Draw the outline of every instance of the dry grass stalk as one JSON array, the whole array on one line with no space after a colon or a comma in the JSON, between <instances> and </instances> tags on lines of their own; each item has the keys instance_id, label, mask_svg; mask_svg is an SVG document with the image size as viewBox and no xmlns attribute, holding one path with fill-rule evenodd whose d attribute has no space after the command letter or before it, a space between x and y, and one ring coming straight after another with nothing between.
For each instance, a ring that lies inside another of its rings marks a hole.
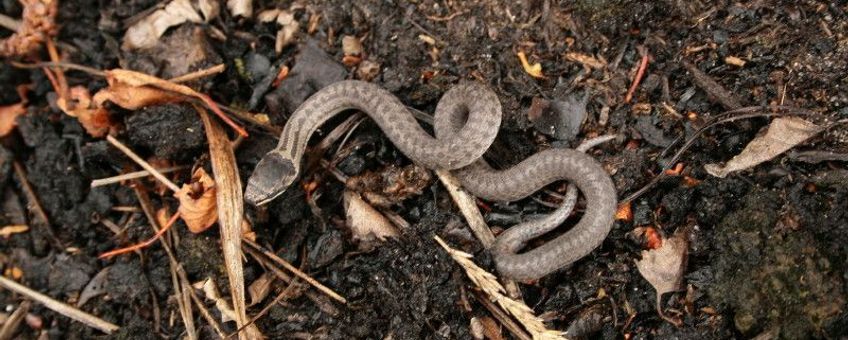
<instances>
[{"instance_id":1,"label":"dry grass stalk","mask_svg":"<svg viewBox=\"0 0 848 340\"><path fill-rule=\"evenodd\" d=\"M497 280L495 276L479 267L471 261L472 255L452 248L445 243L441 238L435 235L435 240L441 245L456 262L462 266L470 280L502 308L518 320L530 334L534 340L565 340L561 332L547 329L541 319L534 315L531 309L522 302L510 298L505 295L505 289Z\"/></svg>"},{"instance_id":2,"label":"dry grass stalk","mask_svg":"<svg viewBox=\"0 0 848 340\"><path fill-rule=\"evenodd\" d=\"M151 175L152 173L146 170L141 170L120 175L92 180L90 187L92 188L107 185L118 183L128 180L142 178L146 177ZM164 174L182 170L188 168L185 166L175 166L162 169L157 169L158 173Z\"/></svg>"},{"instance_id":3,"label":"dry grass stalk","mask_svg":"<svg viewBox=\"0 0 848 340\"><path fill-rule=\"evenodd\" d=\"M120 327L67 304L40 293L16 282L10 279L0 276L0 287L4 288L26 297L45 306L53 311L77 321L81 322L91 327L99 330L107 334L117 331Z\"/></svg>"},{"instance_id":4,"label":"dry grass stalk","mask_svg":"<svg viewBox=\"0 0 848 340\"><path fill-rule=\"evenodd\" d=\"M181 189L166 177L125 145L110 135L106 135L106 140L111 144L121 151L140 166L147 171L158 180L169 188L172 192L177 192Z\"/></svg>"},{"instance_id":5,"label":"dry grass stalk","mask_svg":"<svg viewBox=\"0 0 848 340\"><path fill-rule=\"evenodd\" d=\"M225 132L209 115L203 107L194 105L203 122L209 144L211 161L217 189L218 220L222 241L223 253L229 279L233 310L238 328L244 327L249 321L246 312L244 275L243 270L241 244L244 202L242 189L232 145ZM247 334L243 332L239 334L240 339L247 340Z\"/></svg>"}]
</instances>

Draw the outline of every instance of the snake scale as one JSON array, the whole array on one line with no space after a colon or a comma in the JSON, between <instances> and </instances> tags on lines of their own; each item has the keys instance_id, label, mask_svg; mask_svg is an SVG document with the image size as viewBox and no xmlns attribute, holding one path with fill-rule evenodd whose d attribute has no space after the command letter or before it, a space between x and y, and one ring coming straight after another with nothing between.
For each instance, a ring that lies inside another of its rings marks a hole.
<instances>
[{"instance_id":1,"label":"snake scale","mask_svg":"<svg viewBox=\"0 0 848 340\"><path fill-rule=\"evenodd\" d=\"M495 93L482 84L467 81L448 90L437 104L434 117L435 138L423 129L400 100L389 92L371 83L348 80L329 85L308 98L291 116L280 137L278 146L262 158L248 181L245 198L248 203L262 205L282 194L300 175L300 165L311 134L326 121L345 110L360 110L372 118L399 150L413 161L427 168L452 170L467 191L480 198L497 201L514 201L525 197L554 181L565 180L570 182L570 190L561 206L549 215L513 226L498 236L490 248L497 270L506 277L518 280L538 279L578 260L600 245L611 229L617 202L616 192L611 179L599 162L581 151L569 149L550 149L539 152L508 169L494 170L481 157L494 140L501 122L501 105ZM529 240L542 235L559 226L568 216L576 201L575 186L585 195L586 209L578 223L568 231L534 249L518 254Z\"/></svg>"}]
</instances>

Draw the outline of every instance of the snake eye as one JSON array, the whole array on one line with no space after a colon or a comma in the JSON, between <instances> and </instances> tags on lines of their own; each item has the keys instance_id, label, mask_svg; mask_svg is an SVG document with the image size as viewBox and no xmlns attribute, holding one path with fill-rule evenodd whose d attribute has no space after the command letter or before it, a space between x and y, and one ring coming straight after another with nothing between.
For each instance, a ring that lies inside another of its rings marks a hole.
<instances>
[{"instance_id":1,"label":"snake eye","mask_svg":"<svg viewBox=\"0 0 848 340\"><path fill-rule=\"evenodd\" d=\"M265 155L260 161L248 181L244 197L247 202L253 205L262 205L267 203L281 194L294 182L298 175L298 171L291 159L275 150Z\"/></svg>"}]
</instances>

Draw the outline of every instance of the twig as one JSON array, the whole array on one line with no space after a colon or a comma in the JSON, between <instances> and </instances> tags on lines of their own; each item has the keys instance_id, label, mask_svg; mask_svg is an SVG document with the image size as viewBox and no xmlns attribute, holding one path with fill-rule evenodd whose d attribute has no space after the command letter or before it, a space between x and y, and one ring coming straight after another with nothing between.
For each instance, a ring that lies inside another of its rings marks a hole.
<instances>
[{"instance_id":1,"label":"twig","mask_svg":"<svg viewBox=\"0 0 848 340\"><path fill-rule=\"evenodd\" d=\"M161 237L177 220L181 216L179 211L173 215L167 223L167 224L157 231L155 235L149 239L139 243L126 247L113 250L102 254L97 257L100 259L104 259L118 255L130 252L147 247Z\"/></svg>"},{"instance_id":2,"label":"twig","mask_svg":"<svg viewBox=\"0 0 848 340\"><path fill-rule=\"evenodd\" d=\"M458 11L446 16L442 17L432 16L424 16L428 19L432 21L438 22L449 21L460 15L462 15L468 12L469 11Z\"/></svg>"},{"instance_id":3,"label":"twig","mask_svg":"<svg viewBox=\"0 0 848 340\"><path fill-rule=\"evenodd\" d=\"M28 300L24 300L18 307L5 321L0 329L0 340L6 340L13 339L14 334L20 325L20 324L25 318L31 306L31 302Z\"/></svg>"},{"instance_id":4,"label":"twig","mask_svg":"<svg viewBox=\"0 0 848 340\"><path fill-rule=\"evenodd\" d=\"M34 190L28 180L26 172L22 165L18 161L14 161L13 166L16 176L17 176L28 202L28 206L33 212L37 220L34 225L38 226L44 230L50 240L57 249L64 249L64 246L52 230L49 219L40 202Z\"/></svg>"},{"instance_id":5,"label":"twig","mask_svg":"<svg viewBox=\"0 0 848 340\"><path fill-rule=\"evenodd\" d=\"M512 334L515 338L522 340L530 340L532 339L528 333L522 329L520 325L510 318L509 315L496 305L483 293L479 291L474 291L474 295L479 302Z\"/></svg>"},{"instance_id":6,"label":"twig","mask_svg":"<svg viewBox=\"0 0 848 340\"><path fill-rule=\"evenodd\" d=\"M243 250L254 258L258 262L269 269L270 269L273 274L280 279L288 283L292 283L296 278L284 272L268 259L265 258L260 251L256 250L249 246L243 243ZM306 290L304 293L309 299L313 301L322 312L334 317L340 314L339 310L335 307L325 295L322 295L311 290Z\"/></svg>"},{"instance_id":7,"label":"twig","mask_svg":"<svg viewBox=\"0 0 848 340\"><path fill-rule=\"evenodd\" d=\"M730 92L706 74L690 63L686 61L681 61L682 65L692 74L695 85L697 86L707 93L709 98L721 104L725 109L730 110L738 109L742 107L741 101Z\"/></svg>"},{"instance_id":8,"label":"twig","mask_svg":"<svg viewBox=\"0 0 848 340\"><path fill-rule=\"evenodd\" d=\"M678 161L684 152L707 130L718 125L739 120L761 117L768 117L798 115L813 115L817 112L799 108L780 106L753 106L727 111L717 116L709 123L697 130L672 157L667 161L658 174L647 184L635 192L621 200L620 204L631 202L646 192L663 178L667 177L666 170L671 169ZM683 138L681 136L668 146L668 150ZM770 111L784 111L782 112L756 112L759 111ZM735 114L741 114L737 116L732 116ZM662 154L666 154L664 150Z\"/></svg>"},{"instance_id":9,"label":"twig","mask_svg":"<svg viewBox=\"0 0 848 340\"><path fill-rule=\"evenodd\" d=\"M7 289L24 296L34 301L42 304L46 307L60 314L99 330L107 334L111 333L118 330L119 326L108 322L102 319L47 296L0 275L0 286Z\"/></svg>"},{"instance_id":10,"label":"twig","mask_svg":"<svg viewBox=\"0 0 848 340\"><path fill-rule=\"evenodd\" d=\"M62 61L54 62L45 62L27 63L23 63L15 61L10 61L9 64L17 68L28 69L39 69L45 67L59 67L74 70L81 71L86 73L104 78L108 75L106 72L101 70L83 65L67 62Z\"/></svg>"},{"instance_id":11,"label":"twig","mask_svg":"<svg viewBox=\"0 0 848 340\"><path fill-rule=\"evenodd\" d=\"M625 103L630 103L631 100L643 77L649 61L649 55L645 49L641 47L640 52L643 52L642 58L637 72L624 100Z\"/></svg>"},{"instance_id":12,"label":"twig","mask_svg":"<svg viewBox=\"0 0 848 340\"><path fill-rule=\"evenodd\" d=\"M17 32L20 28L22 24L21 21L17 20L13 18L0 13L0 26L1 26L15 32Z\"/></svg>"},{"instance_id":13,"label":"twig","mask_svg":"<svg viewBox=\"0 0 848 340\"><path fill-rule=\"evenodd\" d=\"M104 178L92 180L91 184L91 188L112 184L118 183L129 180L134 179L146 177L152 175L152 173L146 170L141 170L111 177ZM165 174L189 168L187 166L176 166L161 169L157 169L158 173Z\"/></svg>"},{"instance_id":14,"label":"twig","mask_svg":"<svg viewBox=\"0 0 848 340\"><path fill-rule=\"evenodd\" d=\"M344 304L348 303L346 299L332 290L298 269L272 252L266 250L251 240L243 239L244 242L271 260L305 281L317 289L321 291L330 297Z\"/></svg>"},{"instance_id":15,"label":"twig","mask_svg":"<svg viewBox=\"0 0 848 340\"><path fill-rule=\"evenodd\" d=\"M180 280L180 286L176 293L179 294L188 294L202 315L213 328L219 336L223 337L224 333L221 326L211 315L192 287L183 268L177 259L171 247L169 238L160 238L163 247L169 259L169 263L171 270L176 272ZM156 233L160 228L159 223L155 216L152 205L146 192L140 186L133 186L134 190L138 199L140 205L149 223L149 225ZM193 316L188 315L192 320L183 320L186 324L186 328L193 327ZM190 313L191 309L186 309ZM176 234L172 232L171 235Z\"/></svg>"},{"instance_id":16,"label":"twig","mask_svg":"<svg viewBox=\"0 0 848 340\"><path fill-rule=\"evenodd\" d=\"M194 80L223 72L226 69L225 64L222 63L209 68L200 70L185 74L181 76L175 77L168 80L175 83L182 83L192 81Z\"/></svg>"},{"instance_id":17,"label":"twig","mask_svg":"<svg viewBox=\"0 0 848 340\"><path fill-rule=\"evenodd\" d=\"M249 320L246 314L244 279L241 244L244 202L242 189L232 145L225 132L218 123L211 118L204 108L198 105L194 105L195 110L199 113L205 129L209 146L211 163L215 179L218 220L222 242L223 254L229 280L229 285L233 308L237 325L240 328L246 325ZM239 333L240 339L247 340L247 333Z\"/></svg>"},{"instance_id":18,"label":"twig","mask_svg":"<svg viewBox=\"0 0 848 340\"><path fill-rule=\"evenodd\" d=\"M161 173L159 172L130 149L122 143L110 135L106 135L106 140L121 151L140 166L146 170L158 180L174 192L178 192L180 189L177 185L168 179Z\"/></svg>"}]
</instances>

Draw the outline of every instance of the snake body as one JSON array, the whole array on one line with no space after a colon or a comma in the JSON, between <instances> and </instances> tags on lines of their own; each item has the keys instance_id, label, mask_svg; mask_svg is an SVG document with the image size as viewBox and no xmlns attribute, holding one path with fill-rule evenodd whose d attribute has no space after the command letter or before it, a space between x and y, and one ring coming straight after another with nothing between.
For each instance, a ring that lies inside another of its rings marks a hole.
<instances>
[{"instance_id":1,"label":"snake body","mask_svg":"<svg viewBox=\"0 0 848 340\"><path fill-rule=\"evenodd\" d=\"M517 253L529 240L542 235L557 227L568 217L577 198L572 189L560 208L545 217L516 225L499 235L490 249L498 271L506 277L521 280L537 279L568 265L587 255L602 243L611 228L617 201L615 189L608 174L596 160L582 152L570 149L550 149L536 153L513 167L502 170L492 169L481 157L494 140L501 122L501 106L495 93L481 84L469 82L458 85L446 92L437 105L434 117L435 137L426 132L402 103L391 93L371 83L356 81L342 81L325 87L306 100L292 115L283 130L278 146L262 158L248 181L245 198L251 204L260 205L268 202L283 193L300 176L300 166L305 149L313 132L329 119L345 110L356 109L370 116L403 154L426 168L453 170L465 189L477 197L498 201L512 201L524 198L548 184L560 180L568 180L584 194L587 202L585 212L579 222L567 232L536 248L523 253Z\"/></svg>"}]
</instances>

